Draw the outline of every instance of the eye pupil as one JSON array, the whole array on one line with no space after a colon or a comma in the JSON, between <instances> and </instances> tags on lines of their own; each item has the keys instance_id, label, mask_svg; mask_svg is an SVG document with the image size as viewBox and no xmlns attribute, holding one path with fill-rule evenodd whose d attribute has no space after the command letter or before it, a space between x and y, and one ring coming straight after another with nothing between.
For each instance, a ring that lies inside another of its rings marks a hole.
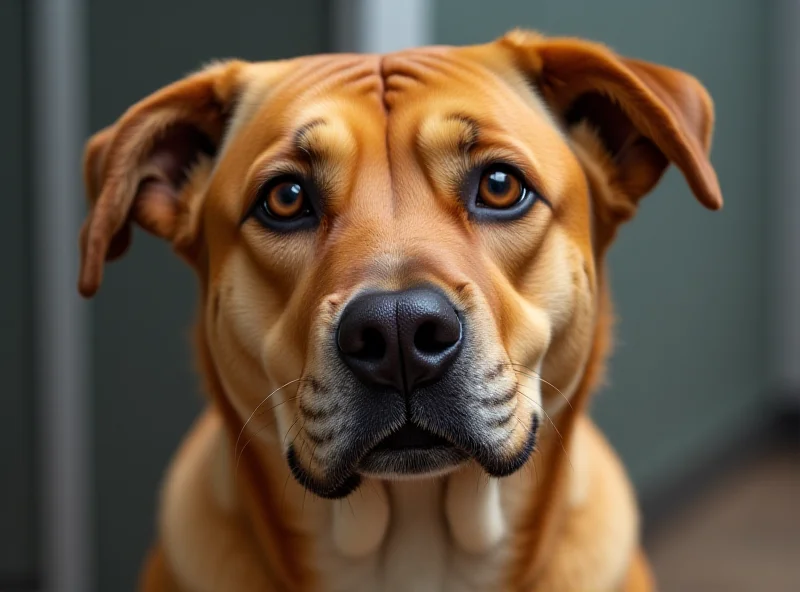
<instances>
[{"instance_id":1,"label":"eye pupil","mask_svg":"<svg viewBox=\"0 0 800 592\"><path fill-rule=\"evenodd\" d=\"M293 206L297 200L302 197L302 189L299 184L293 183L286 183L280 185L276 191L277 195L276 196L282 205L287 206Z\"/></svg>"},{"instance_id":2,"label":"eye pupil","mask_svg":"<svg viewBox=\"0 0 800 592\"><path fill-rule=\"evenodd\" d=\"M317 210L314 206L313 195L308 192L302 176L288 174L279 176L265 182L260 188L249 215L269 230L279 232L289 232L314 228L320 220Z\"/></svg>"},{"instance_id":3,"label":"eye pupil","mask_svg":"<svg viewBox=\"0 0 800 592\"><path fill-rule=\"evenodd\" d=\"M521 201L527 193L523 181L514 172L495 167L484 172L481 178L477 202L480 206L498 209L507 209Z\"/></svg>"},{"instance_id":4,"label":"eye pupil","mask_svg":"<svg viewBox=\"0 0 800 592\"><path fill-rule=\"evenodd\" d=\"M509 192L510 188L509 176L505 173L501 171L494 171L488 177L488 188L491 193L502 196Z\"/></svg>"},{"instance_id":5,"label":"eye pupil","mask_svg":"<svg viewBox=\"0 0 800 592\"><path fill-rule=\"evenodd\" d=\"M293 181L284 181L273 186L268 192L262 203L262 208L267 216L280 220L286 220L295 218L301 215L307 210L305 200L305 193L301 184Z\"/></svg>"}]
</instances>

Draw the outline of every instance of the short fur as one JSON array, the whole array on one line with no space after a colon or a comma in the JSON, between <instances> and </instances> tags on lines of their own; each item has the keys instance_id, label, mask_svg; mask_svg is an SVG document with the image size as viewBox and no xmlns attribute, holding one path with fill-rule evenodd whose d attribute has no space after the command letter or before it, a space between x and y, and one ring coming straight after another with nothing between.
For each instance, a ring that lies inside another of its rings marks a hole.
<instances>
[{"instance_id":1,"label":"short fur","mask_svg":"<svg viewBox=\"0 0 800 592\"><path fill-rule=\"evenodd\" d=\"M670 162L678 166L699 202L713 210L722 206L720 190L708 158L713 124L712 100L695 78L674 70L621 57L599 44L514 31L496 42L475 47L414 49L384 56L330 55L267 63L219 62L144 99L87 144L85 171L90 210L82 235L81 293L91 297L100 286L104 261L121 255L130 243L132 222L167 240L197 272L201 296L195 342L209 402L168 469L161 499L157 541L144 567L140 589L147 592L388 590L646 592L655 588L639 544L635 496L615 455L585 413L590 395L602 379L614 321L603 260L620 224L633 216L639 199L653 188ZM462 394L465 409L477 394L495 395L511 384L515 394L506 404L517 419L502 447L485 451L501 460L519 455L536 432L536 450L522 468L509 476L489 479L478 457L455 472L418 480L367 479L344 500L330 501L308 493L291 477L285 455L290 443L310 475L322 484L334 479L335 443L351 429L344 394L357 386L332 354L329 337L344 305L365 288L402 289L423 281L433 283L462 309L470 324L469 363L459 370L475 391ZM544 198L521 221L481 225L467 215L458 193L462 177L476 162L509 160L530 178ZM271 175L288 170L313 179L325 194L325 211L318 230L297 234L273 234L246 216L261 186Z\"/></svg>"}]
</instances>

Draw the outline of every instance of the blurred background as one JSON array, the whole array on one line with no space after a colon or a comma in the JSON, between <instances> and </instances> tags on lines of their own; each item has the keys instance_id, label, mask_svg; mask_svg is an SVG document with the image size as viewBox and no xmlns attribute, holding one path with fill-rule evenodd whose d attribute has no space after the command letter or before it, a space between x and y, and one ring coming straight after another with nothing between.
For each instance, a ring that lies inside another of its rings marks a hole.
<instances>
[{"instance_id":1,"label":"blurred background","mask_svg":"<svg viewBox=\"0 0 800 592\"><path fill-rule=\"evenodd\" d=\"M646 542L664 591L800 591L800 309L800 111L800 0L491 0L135 0L0 0L0 125L6 138L0 145L0 179L6 198L0 224L0 259L3 263L0 315L0 374L3 378L0 424L0 591L78 592L131 590L153 530L158 485L167 461L202 405L188 338L196 301L194 278L165 245L140 233L129 256L109 268L100 295L88 305L75 292L78 226L84 211L80 171L81 146L90 133L114 121L132 103L217 57L263 60L339 50L386 51L418 44L463 44L489 41L515 26L600 40L623 54L687 70L704 82L715 100L717 117L713 156L727 204L720 214L711 214L695 203L678 172L671 170L612 248L610 267L619 320L617 346L607 387L594 399L593 414L625 461L642 501Z\"/></svg>"}]
</instances>

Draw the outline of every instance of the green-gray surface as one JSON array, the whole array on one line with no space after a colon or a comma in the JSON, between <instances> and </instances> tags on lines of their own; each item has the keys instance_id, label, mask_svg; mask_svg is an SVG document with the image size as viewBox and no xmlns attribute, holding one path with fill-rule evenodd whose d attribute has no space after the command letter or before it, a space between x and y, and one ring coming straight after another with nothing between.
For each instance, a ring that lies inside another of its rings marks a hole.
<instances>
[{"instance_id":1,"label":"green-gray surface","mask_svg":"<svg viewBox=\"0 0 800 592\"><path fill-rule=\"evenodd\" d=\"M138 232L128 257L110 266L93 310L95 458L98 590L132 590L145 549L152 536L158 485L166 464L202 403L191 354L189 332L196 305L196 286L191 272L163 243ZM271 59L324 51L327 41L327 18L324 0L265 1L163 0L90 0L90 86L91 128L95 130L114 121L130 104L215 58Z\"/></svg>"},{"instance_id":2,"label":"green-gray surface","mask_svg":"<svg viewBox=\"0 0 800 592\"><path fill-rule=\"evenodd\" d=\"M656 191L645 200L636 219L623 230L610 256L611 276L619 318L617 351L610 368L610 384L595 401L594 414L623 458L640 490L646 495L681 477L682 473L738 436L755 412L767 385L764 276L766 179L764 154L766 147L766 6L757 0L643 2L639 0L436 0L435 42L449 44L483 43L518 25L550 34L581 36L604 42L621 53L687 70L703 81L715 99L717 122L712 158L727 202L721 213L710 214L695 202L678 172L671 169Z\"/></svg>"},{"instance_id":3,"label":"green-gray surface","mask_svg":"<svg viewBox=\"0 0 800 592\"><path fill-rule=\"evenodd\" d=\"M3 214L0 218L0 251L3 255L2 286L0 293L0 372L2 383L0 426L0 534L0 587L3 581L26 581L32 577L36 568L35 468L33 419L34 403L32 364L32 349L30 251L28 228L30 220L30 200L26 190L25 164L28 145L26 141L24 55L23 0L3 0L0 4L0 63L4 84L0 97L0 127L3 131L3 141L0 145L0 185L3 190Z\"/></svg>"}]
</instances>

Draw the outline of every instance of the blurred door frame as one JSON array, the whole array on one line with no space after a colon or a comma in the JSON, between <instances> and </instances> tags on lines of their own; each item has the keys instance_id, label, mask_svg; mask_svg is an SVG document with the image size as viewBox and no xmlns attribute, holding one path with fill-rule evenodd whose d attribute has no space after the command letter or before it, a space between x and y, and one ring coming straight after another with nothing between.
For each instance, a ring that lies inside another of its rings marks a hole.
<instances>
[{"instance_id":1,"label":"blurred door frame","mask_svg":"<svg viewBox=\"0 0 800 592\"><path fill-rule=\"evenodd\" d=\"M394 0L332 0L332 32L333 50L339 52L384 53L431 44L433 36L433 22L434 0L405 0L401 3Z\"/></svg>"},{"instance_id":2,"label":"blurred door frame","mask_svg":"<svg viewBox=\"0 0 800 592\"><path fill-rule=\"evenodd\" d=\"M92 587L91 495L89 402L90 398L88 374L89 349L86 307L77 294L77 234L83 215L81 164L82 146L87 132L85 112L86 99L85 0L33 0L28 4L32 135L31 170L34 283L35 389L37 401L36 425L39 465L39 578L42 589L51 592L91 591Z\"/></svg>"}]
</instances>

